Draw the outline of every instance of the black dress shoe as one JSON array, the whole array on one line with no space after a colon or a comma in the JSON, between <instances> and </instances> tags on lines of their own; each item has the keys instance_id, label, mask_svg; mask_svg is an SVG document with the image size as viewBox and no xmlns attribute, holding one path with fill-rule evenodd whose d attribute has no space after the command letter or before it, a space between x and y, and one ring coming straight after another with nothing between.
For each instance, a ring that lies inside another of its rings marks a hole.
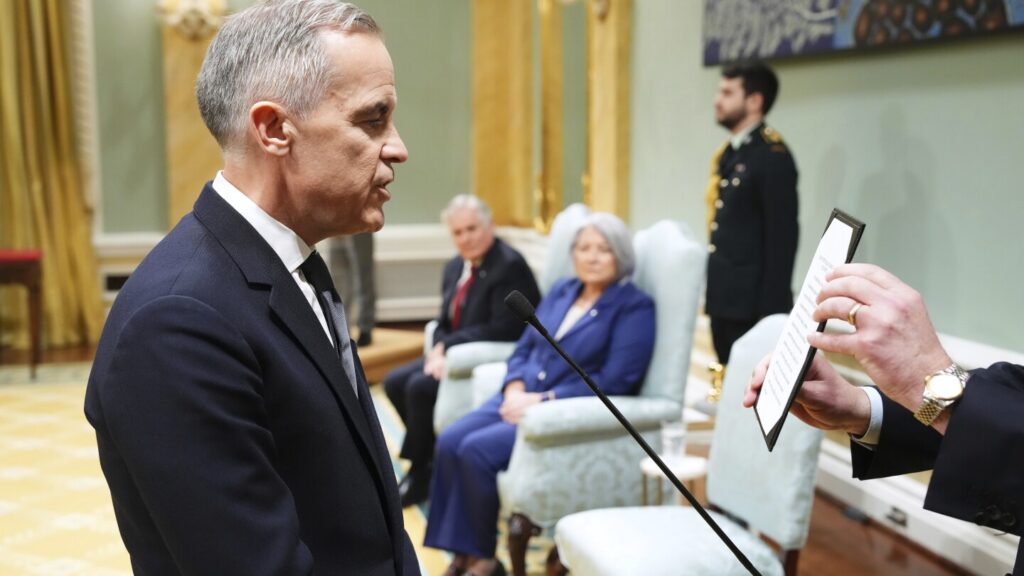
<instances>
[{"instance_id":1,"label":"black dress shoe","mask_svg":"<svg viewBox=\"0 0 1024 576\"><path fill-rule=\"evenodd\" d=\"M357 339L356 343L358 347L366 347L372 345L372 332L369 331L365 332L360 331L360 333Z\"/></svg>"},{"instance_id":2,"label":"black dress shoe","mask_svg":"<svg viewBox=\"0 0 1024 576\"><path fill-rule=\"evenodd\" d=\"M427 500L429 493L429 488L430 478L429 474L408 473L399 485L399 494L402 507L407 507L419 504Z\"/></svg>"}]
</instances>

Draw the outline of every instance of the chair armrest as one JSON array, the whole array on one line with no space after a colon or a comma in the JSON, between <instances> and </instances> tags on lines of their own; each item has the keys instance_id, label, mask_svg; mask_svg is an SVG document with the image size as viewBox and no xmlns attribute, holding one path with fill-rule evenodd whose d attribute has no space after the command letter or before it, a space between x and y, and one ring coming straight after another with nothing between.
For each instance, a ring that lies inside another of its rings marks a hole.
<instances>
[{"instance_id":1,"label":"chair armrest","mask_svg":"<svg viewBox=\"0 0 1024 576\"><path fill-rule=\"evenodd\" d=\"M433 339L434 333L438 325L438 321L436 319L428 322L424 328L424 357L427 357L433 347Z\"/></svg>"},{"instance_id":2,"label":"chair armrest","mask_svg":"<svg viewBox=\"0 0 1024 576\"><path fill-rule=\"evenodd\" d=\"M446 379L467 379L472 377L472 372L475 367L481 364L497 362L504 362L512 353L515 347L515 342L471 342L453 346L446 351L445 360Z\"/></svg>"},{"instance_id":3,"label":"chair armrest","mask_svg":"<svg viewBox=\"0 0 1024 576\"><path fill-rule=\"evenodd\" d=\"M529 408L519 426L519 438L538 447L554 446L588 440L621 436L628 433L597 397L580 397L542 403ZM681 419L682 407L677 401L661 398L616 396L609 398L638 431L646 431L658 429L663 421Z\"/></svg>"}]
</instances>

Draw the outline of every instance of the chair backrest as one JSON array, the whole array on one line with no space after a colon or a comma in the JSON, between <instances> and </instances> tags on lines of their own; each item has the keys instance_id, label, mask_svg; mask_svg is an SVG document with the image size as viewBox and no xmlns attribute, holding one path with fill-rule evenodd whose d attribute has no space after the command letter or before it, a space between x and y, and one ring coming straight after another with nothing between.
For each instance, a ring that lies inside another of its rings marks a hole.
<instances>
[{"instance_id":1,"label":"chair backrest","mask_svg":"<svg viewBox=\"0 0 1024 576\"><path fill-rule=\"evenodd\" d=\"M635 234L634 241L636 264L633 282L653 298L656 308L656 336L652 359L640 391L640 396L669 398L682 404L685 399L685 388L688 377L694 330L705 272L706 250L694 237L685 225L676 221L662 220Z\"/></svg>"},{"instance_id":2,"label":"chair backrest","mask_svg":"<svg viewBox=\"0 0 1024 576\"><path fill-rule=\"evenodd\" d=\"M754 411L743 407L742 400L749 377L759 361L773 350L787 319L786 314L776 314L762 320L734 344L725 377L710 451L707 489L708 501L747 522L749 526L770 538L784 549L800 549L805 544L809 525L822 433L790 415L772 452L768 451Z\"/></svg>"},{"instance_id":3,"label":"chair backrest","mask_svg":"<svg viewBox=\"0 0 1024 576\"><path fill-rule=\"evenodd\" d=\"M550 289L559 279L575 276L574 268L571 255L571 246L577 231L591 211L587 206L579 203L574 203L562 210L553 221L548 237L547 251L544 268L539 283L539 288L542 295L546 295Z\"/></svg>"}]
</instances>

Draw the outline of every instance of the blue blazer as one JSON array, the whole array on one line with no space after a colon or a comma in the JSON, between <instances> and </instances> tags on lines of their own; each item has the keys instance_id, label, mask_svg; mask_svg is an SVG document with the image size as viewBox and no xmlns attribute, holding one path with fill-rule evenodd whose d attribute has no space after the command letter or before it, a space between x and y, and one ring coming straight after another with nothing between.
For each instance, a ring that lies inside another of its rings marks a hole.
<instances>
[{"instance_id":1,"label":"blue blazer","mask_svg":"<svg viewBox=\"0 0 1024 576\"><path fill-rule=\"evenodd\" d=\"M560 345L591 377L604 392L610 395L635 395L645 374L653 352L655 332L654 300L626 279L607 288L588 314L584 315L559 341ZM505 383L523 379L529 392L554 391L557 399L592 394L587 385L543 338L534 329L526 329L509 360ZM582 283L574 278L557 282L537 309L537 317L553 336L582 288Z\"/></svg>"},{"instance_id":2,"label":"blue blazer","mask_svg":"<svg viewBox=\"0 0 1024 576\"><path fill-rule=\"evenodd\" d=\"M419 574L418 563L404 528L394 473L359 360L355 357L358 398L337 354L296 283L272 249L247 222L207 185L192 210L149 254L121 290L106 323L87 388L84 412L96 431L101 466L109 484L117 520L135 575L224 574L358 574L371 575Z\"/></svg>"}]
</instances>

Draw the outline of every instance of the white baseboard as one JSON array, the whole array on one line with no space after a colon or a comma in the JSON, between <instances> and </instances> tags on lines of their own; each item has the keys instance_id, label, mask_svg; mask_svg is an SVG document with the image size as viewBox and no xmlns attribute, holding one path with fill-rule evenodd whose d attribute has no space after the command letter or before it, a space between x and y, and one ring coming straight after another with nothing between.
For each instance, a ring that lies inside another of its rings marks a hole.
<instances>
[{"instance_id":1,"label":"white baseboard","mask_svg":"<svg viewBox=\"0 0 1024 576\"><path fill-rule=\"evenodd\" d=\"M844 503L865 513L868 517L915 542L937 555L975 574L1003 574L1009 572L1014 562L1019 539L1011 535L1000 535L988 529L922 509L927 486L909 477L903 476L864 481L852 478L849 449L826 439L822 446L817 484L820 489Z\"/></svg>"}]
</instances>

